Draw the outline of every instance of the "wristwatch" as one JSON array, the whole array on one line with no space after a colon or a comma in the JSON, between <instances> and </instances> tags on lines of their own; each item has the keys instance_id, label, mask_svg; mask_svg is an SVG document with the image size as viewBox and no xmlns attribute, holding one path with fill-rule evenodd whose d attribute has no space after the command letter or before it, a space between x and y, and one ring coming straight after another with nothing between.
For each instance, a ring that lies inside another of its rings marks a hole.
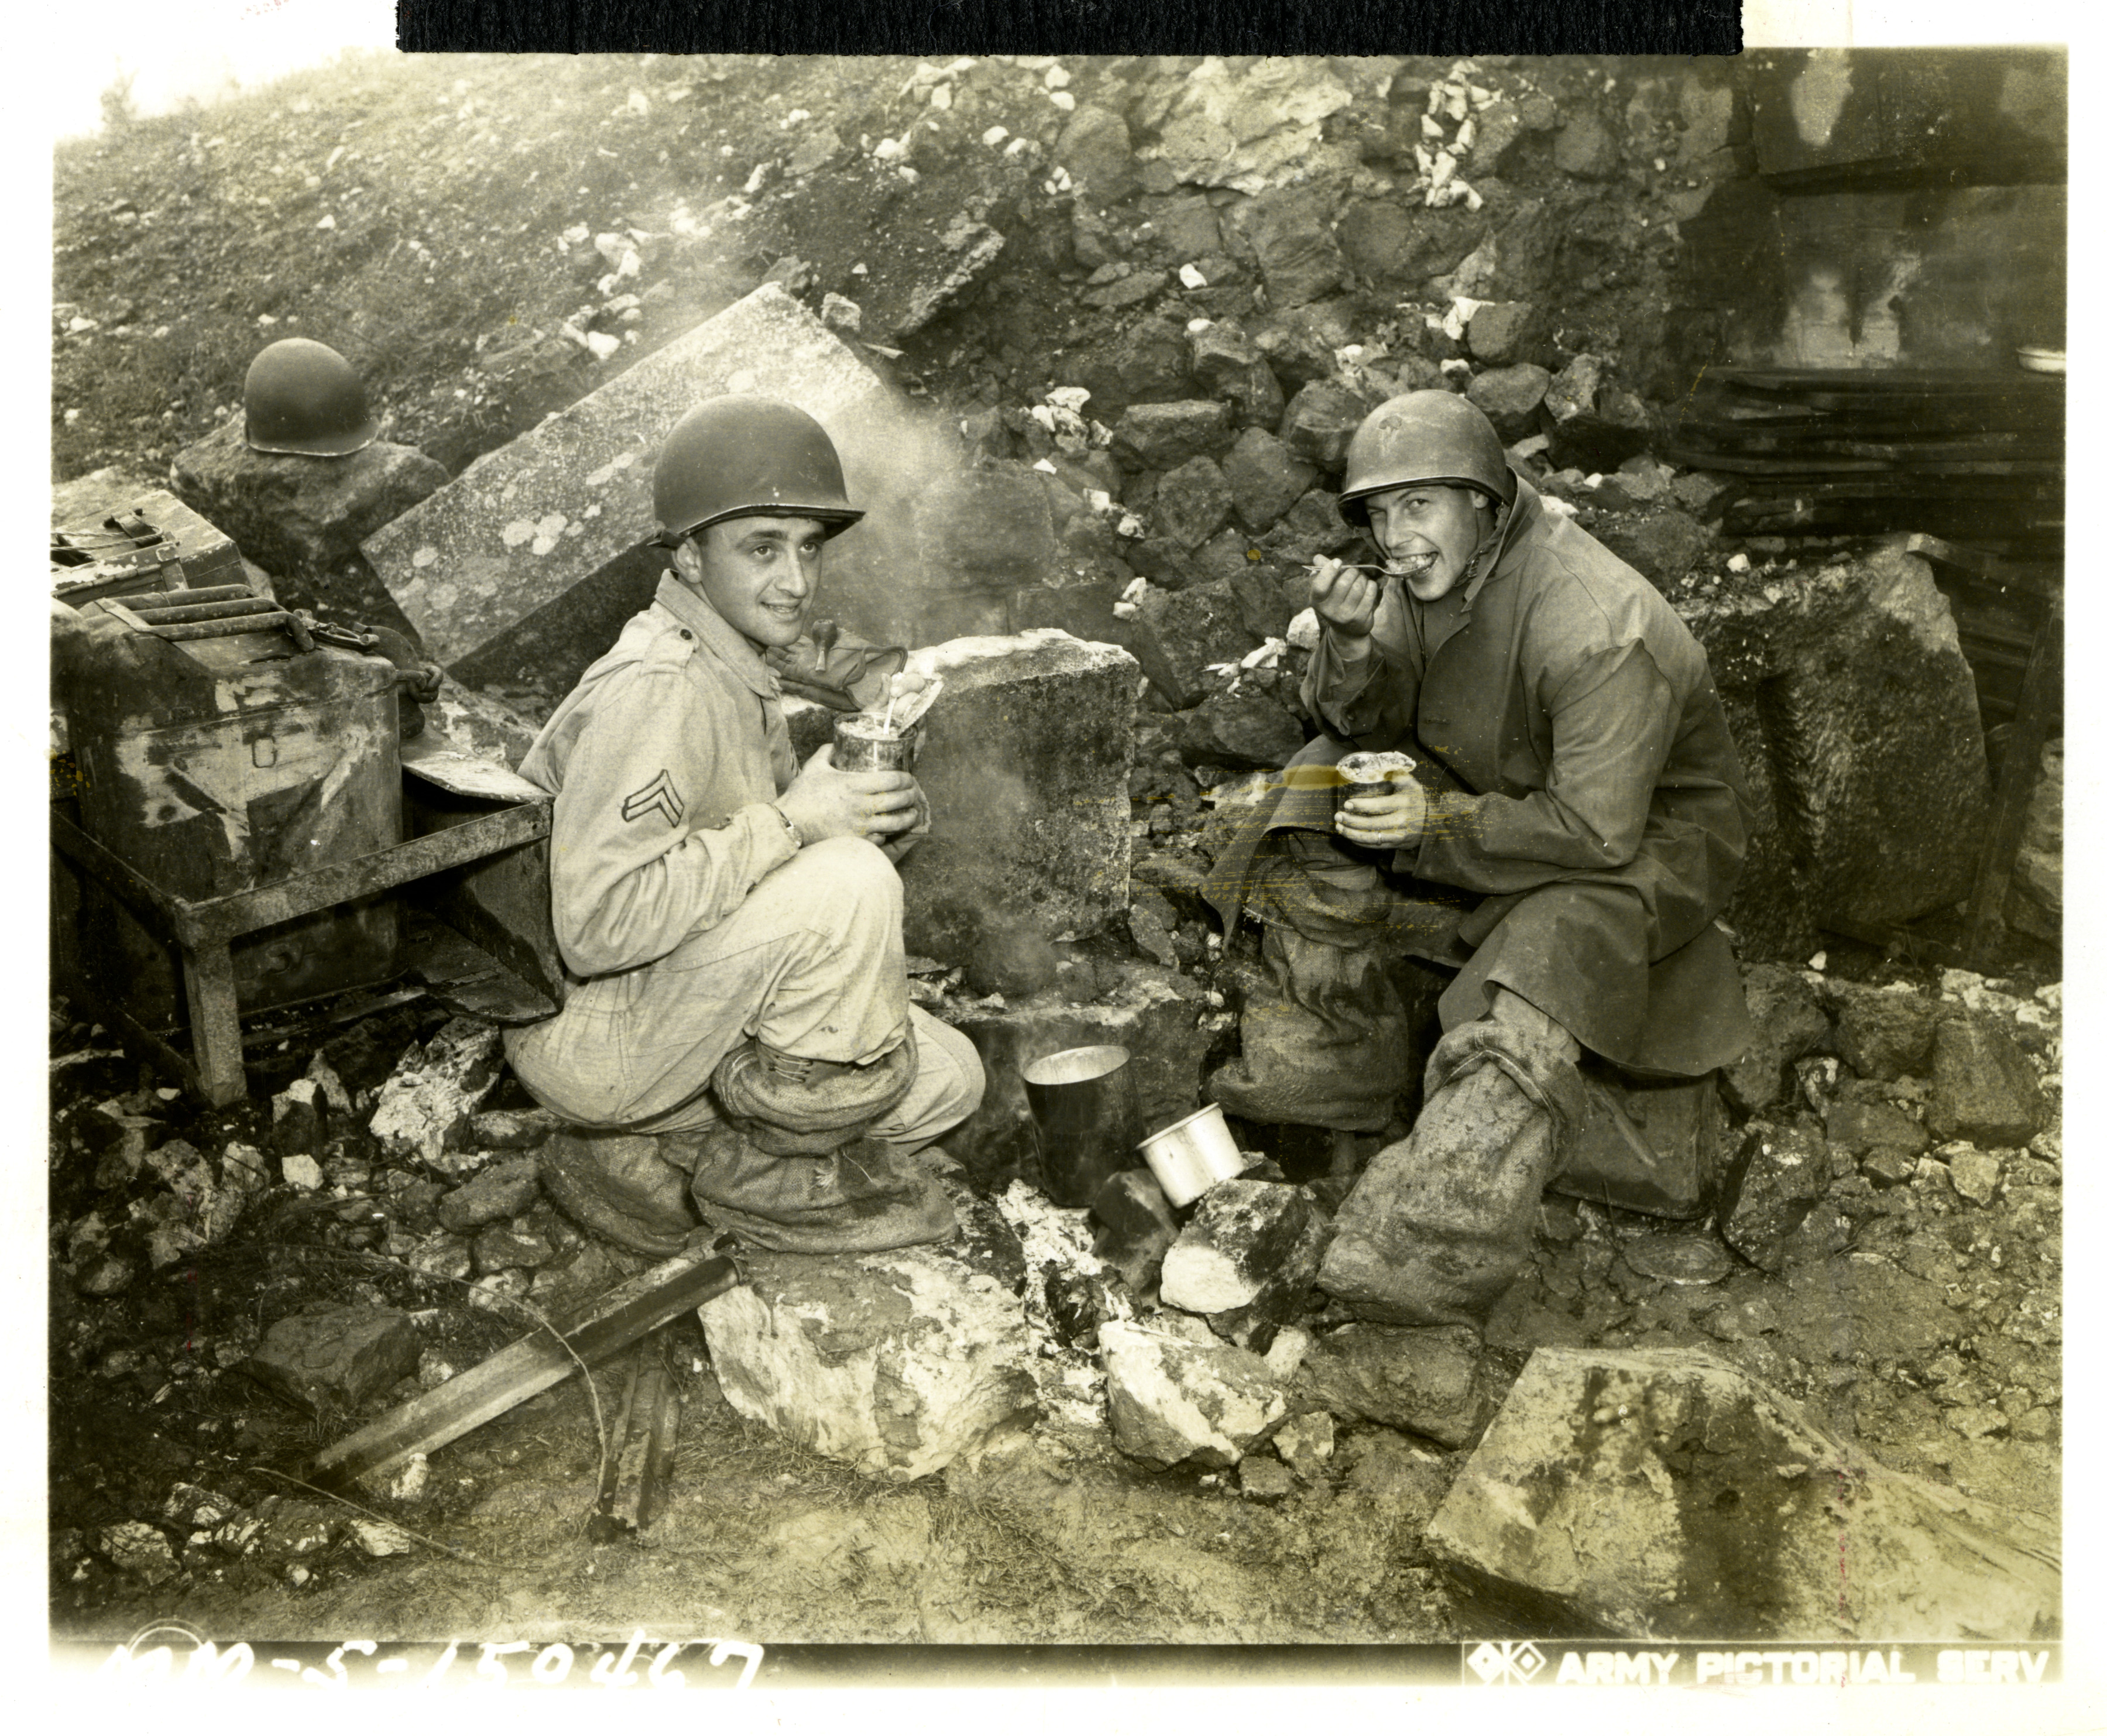
<instances>
[{"instance_id":1,"label":"wristwatch","mask_svg":"<svg viewBox=\"0 0 2107 1736\"><path fill-rule=\"evenodd\" d=\"M775 812L788 835L793 850L802 850L806 842L800 830L778 804L769 803L771 811Z\"/></svg>"}]
</instances>

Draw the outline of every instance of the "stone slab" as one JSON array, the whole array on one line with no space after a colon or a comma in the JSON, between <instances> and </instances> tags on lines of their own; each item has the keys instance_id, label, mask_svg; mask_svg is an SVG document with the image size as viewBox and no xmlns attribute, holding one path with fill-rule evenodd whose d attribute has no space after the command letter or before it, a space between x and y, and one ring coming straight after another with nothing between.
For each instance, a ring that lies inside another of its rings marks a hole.
<instances>
[{"instance_id":1,"label":"stone slab","mask_svg":"<svg viewBox=\"0 0 2107 1736\"><path fill-rule=\"evenodd\" d=\"M902 863L909 951L955 962L989 935L1017 927L1045 941L1092 935L1125 907L1130 859L1127 789L1139 663L1120 647L1080 641L1057 629L1035 629L1018 635L955 640L914 653L910 667L942 677L946 690L923 721L914 771L932 805L931 833Z\"/></svg>"},{"instance_id":2,"label":"stone slab","mask_svg":"<svg viewBox=\"0 0 2107 1736\"><path fill-rule=\"evenodd\" d=\"M519 671L563 647L591 645L585 663L607 649L627 616L647 604L663 560L643 547L655 533L650 479L660 443L680 417L705 398L728 393L754 393L793 402L825 424L840 448L852 499L869 470L888 468L886 437L877 427L888 402L879 377L779 286L764 285L504 447L478 459L454 481L366 539L366 554L437 660L471 684Z\"/></svg>"},{"instance_id":3,"label":"stone slab","mask_svg":"<svg viewBox=\"0 0 2107 1736\"><path fill-rule=\"evenodd\" d=\"M1466 1620L1495 1611L1565 1636L1874 1644L1965 1635L1972 1644L2038 1641L2059 1631L2061 1578L2055 1528L2043 1519L1892 1471L1817 1427L1792 1400L1716 1357L1689 1351L1620 1351L1545 1349L1536 1351L1426 1532L1429 1552L1479 1607Z\"/></svg>"}]
</instances>

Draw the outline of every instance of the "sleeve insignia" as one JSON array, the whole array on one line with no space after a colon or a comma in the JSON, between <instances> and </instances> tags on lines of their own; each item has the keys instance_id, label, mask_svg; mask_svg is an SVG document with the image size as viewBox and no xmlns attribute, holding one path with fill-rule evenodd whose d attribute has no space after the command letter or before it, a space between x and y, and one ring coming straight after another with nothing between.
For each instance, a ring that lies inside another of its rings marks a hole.
<instances>
[{"instance_id":1,"label":"sleeve insignia","mask_svg":"<svg viewBox=\"0 0 2107 1736\"><path fill-rule=\"evenodd\" d=\"M654 812L661 814L669 825L677 825L685 808L668 771L662 769L654 779L625 798L620 810L625 821L636 821Z\"/></svg>"}]
</instances>

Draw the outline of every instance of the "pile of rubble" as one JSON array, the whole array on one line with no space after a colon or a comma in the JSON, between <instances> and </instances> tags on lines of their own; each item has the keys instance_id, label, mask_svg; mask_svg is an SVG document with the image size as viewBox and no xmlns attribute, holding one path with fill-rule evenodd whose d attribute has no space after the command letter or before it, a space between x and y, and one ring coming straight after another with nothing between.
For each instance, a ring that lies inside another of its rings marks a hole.
<instances>
[{"instance_id":1,"label":"pile of rubble","mask_svg":"<svg viewBox=\"0 0 2107 1736\"><path fill-rule=\"evenodd\" d=\"M1631 1590L1685 1552L1724 1546L1687 1491L1627 1535L1598 1526L1584 1552L1592 1575L1566 1584L1483 1516L1545 1454L1580 1512L1627 1477L1627 1458L1569 1438L1552 1369L1613 1369L1615 1416L1736 1414L1748 1454L1772 1454L1784 1428L1803 1464L1871 1480L1919 1536L1947 1539L1854 1604L1859 1621L1945 1582L1957 1525L1983 1547L2035 1551L2029 1569L2000 1555L2017 1630L2037 1631L2055 1601L2039 1522L2005 1509L2052 1504L2060 1410L2060 997L1949 972L1939 992L1768 965L1750 974L1763 1043L1724 1082L1738 1128L1709 1219L1672 1226L1554 1195L1544 1203L1535 1258L1485 1334L1358 1323L1310 1289L1343 1180L1298 1181L1271 1155L1178 1211L1141 1167L1116 1174L1088 1210L1054 1207L1028 1175L979 1187L955 1163L949 1183L965 1233L955 1244L862 1257L748 1256L742 1284L701 1310L714 1375L738 1411L870 1475L901 1481L1030 1449L1058 1463L1121 1461L1264 1504L1315 1498L1339 1472L1338 1443L1377 1431L1402 1434L1448 1495L1427 1541L1458 1585L1637 1634L1663 1611ZM55 1368L182 1404L205 1383L252 1377L330 1427L435 1387L474 1360L434 1337L465 1302L517 1332L516 1298L545 1312L600 1292L645 1263L582 1234L541 1194L533 1151L555 1124L539 1111L484 1109L501 1082L494 1029L456 1017L389 1060L371 1025L325 1044L247 1140L160 1136L173 1104L152 1090L65 1104L57 1136L92 1178L84 1208L53 1223ZM312 1549L346 1540L354 1517L273 1491L244 1500L179 1482L150 1539L134 1519L61 1534L66 1572L97 1558L148 1581L238 1562L296 1581ZM138 1337L140 1288L285 1230L301 1217L303 1244L366 1254L442 1293L423 1307L358 1298ZM962 1026L1091 1024L1093 1013L1053 988L1009 1004L923 978L923 992ZM1796 1619L1835 1561L1792 1540L1821 1516L1755 1504L1736 1545L1794 1563ZM1170 998L1175 1022L1121 1021L1141 1071L1195 1075L1205 1049L1192 1032L1206 1005ZM1751 1632L1770 1617L1726 1590L1690 1630ZM961 1158L991 1163L1000 1103L947 1144ZM420 1458L387 1491L413 1512L429 1476ZM92 1047L56 1063L58 1086L107 1061ZM367 1554L400 1546L392 1527L365 1521ZM1958 1484L1970 1498L1929 1494L1908 1473Z\"/></svg>"}]
</instances>

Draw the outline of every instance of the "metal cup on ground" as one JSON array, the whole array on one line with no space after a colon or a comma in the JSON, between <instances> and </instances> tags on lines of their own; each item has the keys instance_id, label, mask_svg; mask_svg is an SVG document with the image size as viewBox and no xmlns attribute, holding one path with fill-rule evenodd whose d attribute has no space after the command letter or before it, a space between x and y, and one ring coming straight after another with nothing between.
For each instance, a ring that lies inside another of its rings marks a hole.
<instances>
[{"instance_id":1,"label":"metal cup on ground","mask_svg":"<svg viewBox=\"0 0 2107 1736\"><path fill-rule=\"evenodd\" d=\"M1241 1174L1247 1167L1246 1160L1237 1147L1220 1104L1211 1104L1146 1137L1141 1143L1142 1154L1172 1206L1181 1208L1193 1202L1218 1182Z\"/></svg>"},{"instance_id":2,"label":"metal cup on ground","mask_svg":"<svg viewBox=\"0 0 2107 1736\"><path fill-rule=\"evenodd\" d=\"M1134 1130L1129 1050L1118 1046L1093 1046L1058 1051L1028 1064L1022 1069L1027 1098L1034 1118L1043 1182L1049 1197L1066 1208L1087 1206L1111 1175L1131 1166Z\"/></svg>"},{"instance_id":3,"label":"metal cup on ground","mask_svg":"<svg viewBox=\"0 0 2107 1736\"><path fill-rule=\"evenodd\" d=\"M1343 781L1339 789L1340 803L1355 798L1377 798L1393 794L1395 781L1409 776L1417 763L1413 756L1401 752L1361 752L1345 755L1337 764Z\"/></svg>"},{"instance_id":4,"label":"metal cup on ground","mask_svg":"<svg viewBox=\"0 0 2107 1736\"><path fill-rule=\"evenodd\" d=\"M837 769L848 771L911 771L914 744L899 728L887 726L882 718L866 713L838 714L834 720L833 764Z\"/></svg>"}]
</instances>

